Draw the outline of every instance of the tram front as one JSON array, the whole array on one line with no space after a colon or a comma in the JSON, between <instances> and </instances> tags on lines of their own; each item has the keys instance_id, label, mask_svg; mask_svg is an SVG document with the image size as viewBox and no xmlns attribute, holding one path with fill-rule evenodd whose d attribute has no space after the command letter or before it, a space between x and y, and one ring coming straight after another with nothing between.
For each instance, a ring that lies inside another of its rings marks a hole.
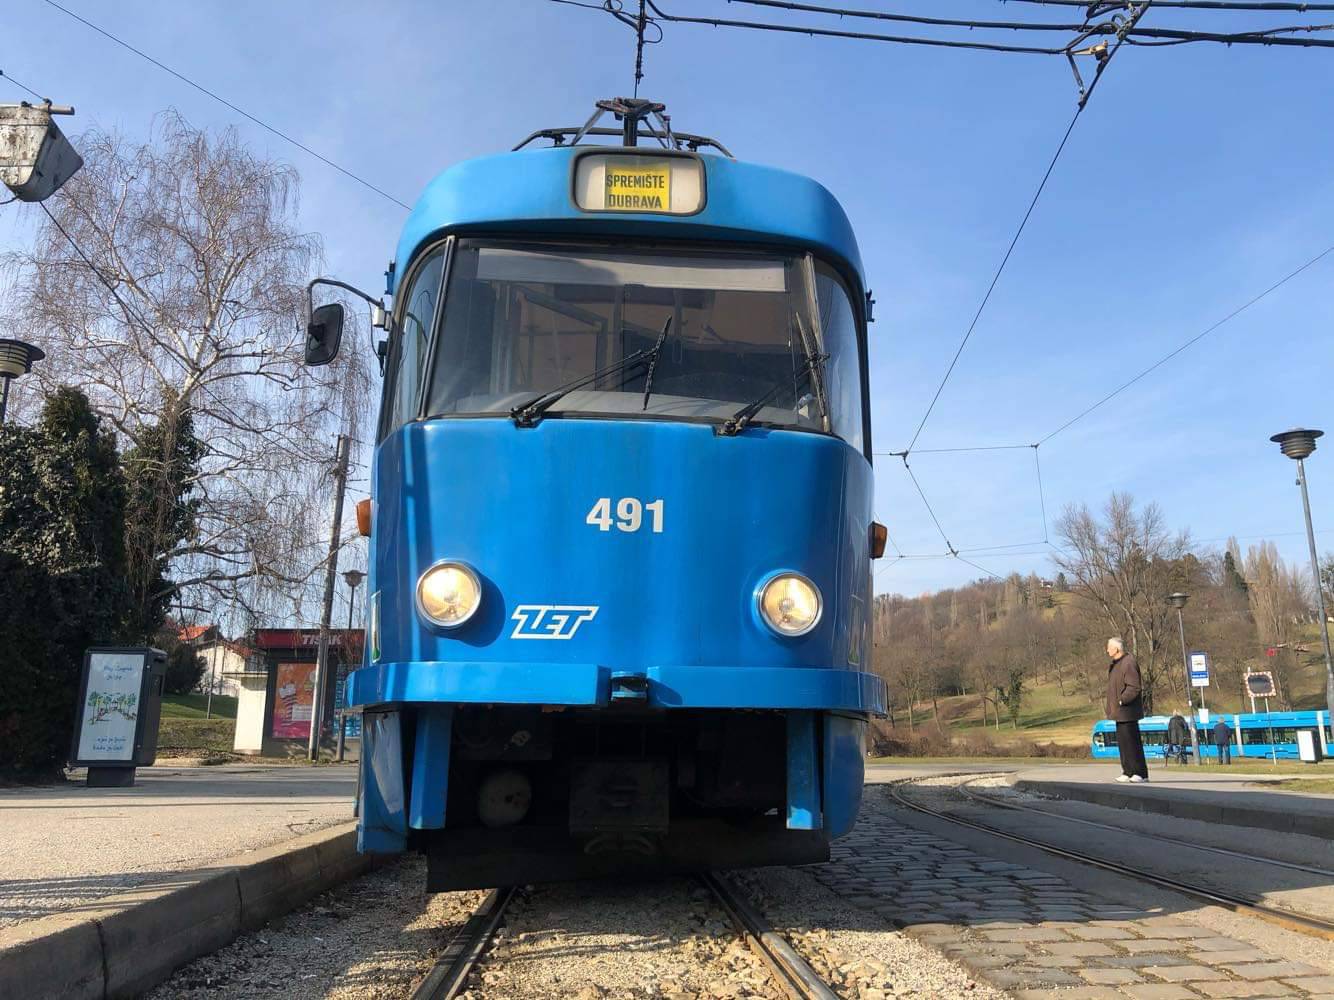
<instances>
[{"instance_id":1,"label":"tram front","mask_svg":"<svg viewBox=\"0 0 1334 1000\"><path fill-rule=\"evenodd\" d=\"M818 860L856 818L867 716L884 710L883 684L865 669L874 535L865 360L865 296L851 230L832 196L813 181L715 156L605 148L520 152L461 165L435 181L415 210L400 247L373 480L367 663L349 678L348 702L365 712L360 842L364 850L427 849L434 889L590 874L625 867L632 860L673 868ZM316 352L329 331L311 328Z\"/></svg>"}]
</instances>

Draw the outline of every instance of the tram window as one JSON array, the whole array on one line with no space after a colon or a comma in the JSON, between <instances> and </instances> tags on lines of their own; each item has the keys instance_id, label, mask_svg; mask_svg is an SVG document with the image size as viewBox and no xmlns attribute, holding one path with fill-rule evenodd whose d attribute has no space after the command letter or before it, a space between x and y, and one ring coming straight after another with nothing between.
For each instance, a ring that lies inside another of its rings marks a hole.
<instances>
[{"instance_id":1,"label":"tram window","mask_svg":"<svg viewBox=\"0 0 1334 1000\"><path fill-rule=\"evenodd\" d=\"M1273 727L1272 731L1268 726L1245 727L1242 732L1242 741L1244 745L1269 744L1272 736L1272 741L1277 744L1296 743L1296 729L1292 727Z\"/></svg>"},{"instance_id":2,"label":"tram window","mask_svg":"<svg viewBox=\"0 0 1334 1000\"><path fill-rule=\"evenodd\" d=\"M518 403L614 364L638 351L650 351L667 328L645 409L646 370L639 366L563 396L555 411L725 419L745 404L772 393L757 422L824 430L818 396L804 371L818 321L808 310L817 301L823 318L824 384L831 429L860 450L863 442L860 348L855 314L841 283L827 269L817 277L817 290L809 289L807 261L798 256L624 249L617 251L531 244L486 244L470 240L459 244L452 262L427 409L431 415L506 413Z\"/></svg>"},{"instance_id":3,"label":"tram window","mask_svg":"<svg viewBox=\"0 0 1334 1000\"><path fill-rule=\"evenodd\" d=\"M396 427L416 417L422 373L425 363L430 332L440 288L445 253L441 250L433 253L416 274L405 298L405 310L399 325L401 331L395 356L394 369L390 374L392 399L386 408L391 415L390 427Z\"/></svg>"},{"instance_id":4,"label":"tram window","mask_svg":"<svg viewBox=\"0 0 1334 1000\"><path fill-rule=\"evenodd\" d=\"M829 266L819 262L816 268L815 284L816 298L826 349L830 356L826 366L828 375L831 424L840 429L840 435L859 451L863 448L862 415L863 411L861 370L856 318L844 283Z\"/></svg>"}]
</instances>

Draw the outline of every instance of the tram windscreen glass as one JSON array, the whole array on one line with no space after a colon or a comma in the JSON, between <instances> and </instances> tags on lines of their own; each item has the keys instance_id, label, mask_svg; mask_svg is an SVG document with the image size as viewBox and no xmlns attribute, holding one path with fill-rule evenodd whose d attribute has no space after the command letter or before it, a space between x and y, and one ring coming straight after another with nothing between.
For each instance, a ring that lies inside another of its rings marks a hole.
<instances>
[{"instance_id":1,"label":"tram windscreen glass","mask_svg":"<svg viewBox=\"0 0 1334 1000\"><path fill-rule=\"evenodd\" d=\"M645 366L636 366L566 395L549 411L725 420L744 404L774 392L754 422L835 432L860 449L863 431L860 354L854 311L842 281L830 270L798 255L588 249L548 245L462 241L451 260L427 408L428 416L504 413L539 394L608 367L638 351L651 351L670 320L644 409ZM828 355L813 381L805 371L812 353Z\"/></svg>"}]
</instances>

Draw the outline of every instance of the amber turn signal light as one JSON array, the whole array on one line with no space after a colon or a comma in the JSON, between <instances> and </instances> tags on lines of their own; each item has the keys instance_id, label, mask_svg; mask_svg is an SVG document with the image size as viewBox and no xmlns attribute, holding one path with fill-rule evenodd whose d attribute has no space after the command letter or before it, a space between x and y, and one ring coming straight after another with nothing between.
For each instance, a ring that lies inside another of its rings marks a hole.
<instances>
[{"instance_id":1,"label":"amber turn signal light","mask_svg":"<svg viewBox=\"0 0 1334 1000\"><path fill-rule=\"evenodd\" d=\"M870 559L880 559L884 554L888 537L886 525L873 521L870 526Z\"/></svg>"},{"instance_id":2,"label":"amber turn signal light","mask_svg":"<svg viewBox=\"0 0 1334 1000\"><path fill-rule=\"evenodd\" d=\"M359 533L363 536L370 537L372 529L371 506L371 500L367 498L357 502L356 507L356 519Z\"/></svg>"}]
</instances>

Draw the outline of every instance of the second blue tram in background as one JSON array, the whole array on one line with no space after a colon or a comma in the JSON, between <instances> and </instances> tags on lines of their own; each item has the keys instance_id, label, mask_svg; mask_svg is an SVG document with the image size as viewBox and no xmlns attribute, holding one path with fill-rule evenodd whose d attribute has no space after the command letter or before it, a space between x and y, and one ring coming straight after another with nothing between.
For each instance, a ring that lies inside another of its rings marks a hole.
<instances>
[{"instance_id":1,"label":"second blue tram in background","mask_svg":"<svg viewBox=\"0 0 1334 1000\"><path fill-rule=\"evenodd\" d=\"M815 180L735 160L714 140L672 132L659 104L626 100L599 104L621 127L548 130L553 144L457 164L430 184L407 220L390 273L391 310L371 310L388 331L382 354L385 378L372 476L367 662L349 677L347 702L364 712L358 844L366 852L425 851L430 889L477 887L641 869L669 870L822 861L859 812L867 718L884 712L884 684L868 670L872 563L885 537L874 521L865 333L870 301L854 233L839 203ZM342 332L341 306L313 310L307 361L331 361ZM616 145L588 143L610 133Z\"/></svg>"},{"instance_id":2,"label":"second blue tram in background","mask_svg":"<svg viewBox=\"0 0 1334 1000\"><path fill-rule=\"evenodd\" d=\"M1321 748L1324 756L1334 755L1334 733L1328 713L1323 711L1240 713L1211 713L1207 723L1197 723L1201 755L1203 759L1218 759L1218 750L1213 743L1213 727L1221 716L1232 732L1231 751L1233 757L1276 757L1280 759L1299 759L1298 733L1304 730L1312 733L1314 745ZM1150 760L1165 756L1169 716L1149 716L1139 722L1146 755ZM1095 759L1118 759L1115 724L1112 720L1100 720L1093 728L1091 751Z\"/></svg>"}]
</instances>

